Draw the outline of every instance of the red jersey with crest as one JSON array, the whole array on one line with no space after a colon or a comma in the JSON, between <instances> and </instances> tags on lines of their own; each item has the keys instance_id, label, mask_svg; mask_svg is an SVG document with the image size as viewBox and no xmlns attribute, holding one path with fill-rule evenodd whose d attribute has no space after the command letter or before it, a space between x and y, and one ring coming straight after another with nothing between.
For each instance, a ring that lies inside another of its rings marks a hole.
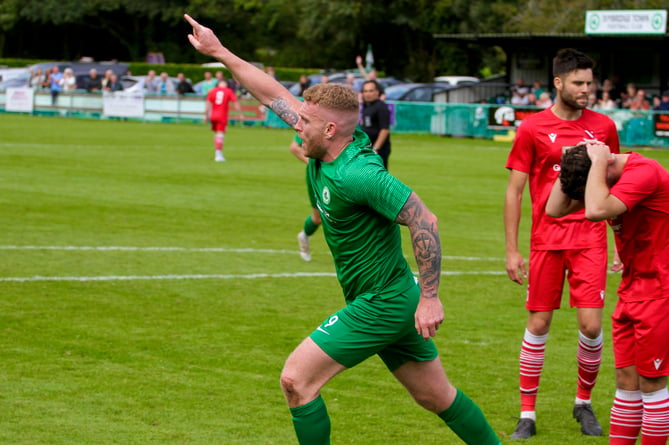
<instances>
[{"instance_id":1,"label":"red jersey with crest","mask_svg":"<svg viewBox=\"0 0 669 445\"><path fill-rule=\"evenodd\" d=\"M237 98L233 90L227 87L217 86L209 91L207 95L206 100L211 103L211 108L210 121L227 124L229 111L229 102L237 102Z\"/></svg>"},{"instance_id":2,"label":"red jersey with crest","mask_svg":"<svg viewBox=\"0 0 669 445\"><path fill-rule=\"evenodd\" d=\"M580 249L607 246L606 225L602 222L591 222L585 219L585 211L581 210L561 218L553 218L546 215L545 208L551 189L559 174L563 147L573 146L594 141L604 142L609 146L612 153L619 153L619 137L614 122L603 114L587 109L582 109L582 114L577 120L564 120L558 117L548 108L523 120L518 129L505 167L529 174L529 189L532 205L531 250L555 250Z\"/></svg>"},{"instance_id":3,"label":"red jersey with crest","mask_svg":"<svg viewBox=\"0 0 669 445\"><path fill-rule=\"evenodd\" d=\"M665 168L656 161L631 152L618 181L609 192L622 201L628 210L609 222L614 230L619 255L624 266L621 283L618 292L620 300L625 302L649 300L669 297L669 174Z\"/></svg>"}]
</instances>

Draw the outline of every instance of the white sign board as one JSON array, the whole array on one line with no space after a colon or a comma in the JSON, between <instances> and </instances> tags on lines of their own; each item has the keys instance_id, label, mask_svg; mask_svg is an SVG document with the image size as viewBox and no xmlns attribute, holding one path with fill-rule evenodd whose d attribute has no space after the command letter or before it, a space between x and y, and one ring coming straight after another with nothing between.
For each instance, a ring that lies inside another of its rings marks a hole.
<instances>
[{"instance_id":1,"label":"white sign board","mask_svg":"<svg viewBox=\"0 0 669 445\"><path fill-rule=\"evenodd\" d=\"M128 93L121 91L115 92L104 92L103 97L103 113L105 116L120 117L133 117L144 118L144 97L142 93Z\"/></svg>"},{"instance_id":2,"label":"white sign board","mask_svg":"<svg viewBox=\"0 0 669 445\"><path fill-rule=\"evenodd\" d=\"M6 102L5 107L6 111L19 112L25 112L32 113L33 109L34 89L27 87L9 87L6 91Z\"/></svg>"},{"instance_id":3,"label":"white sign board","mask_svg":"<svg viewBox=\"0 0 669 445\"><path fill-rule=\"evenodd\" d=\"M665 34L667 26L667 10L594 10L586 12L585 34Z\"/></svg>"}]
</instances>

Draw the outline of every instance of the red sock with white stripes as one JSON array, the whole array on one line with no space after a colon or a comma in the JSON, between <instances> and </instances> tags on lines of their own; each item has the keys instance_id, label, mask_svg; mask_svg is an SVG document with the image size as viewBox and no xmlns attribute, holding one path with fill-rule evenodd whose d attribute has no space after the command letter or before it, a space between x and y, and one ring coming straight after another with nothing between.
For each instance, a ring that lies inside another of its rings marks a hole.
<instances>
[{"instance_id":1,"label":"red sock with white stripes","mask_svg":"<svg viewBox=\"0 0 669 445\"><path fill-rule=\"evenodd\" d=\"M610 414L610 440L609 445L635 445L642 425L643 405L641 391L629 391L618 389L617 388L613 405Z\"/></svg>"},{"instance_id":2,"label":"red sock with white stripes","mask_svg":"<svg viewBox=\"0 0 669 445\"><path fill-rule=\"evenodd\" d=\"M214 136L214 143L216 151L222 151L224 140L224 134L219 132L216 132Z\"/></svg>"},{"instance_id":3,"label":"red sock with white stripes","mask_svg":"<svg viewBox=\"0 0 669 445\"><path fill-rule=\"evenodd\" d=\"M548 334L538 336L531 334L526 328L520 352L520 383L521 405L521 417L523 412L530 412L534 415L536 403L536 398L538 391L539 383L543 367L545 355L545 347Z\"/></svg>"},{"instance_id":4,"label":"red sock with white stripes","mask_svg":"<svg viewBox=\"0 0 669 445\"><path fill-rule=\"evenodd\" d=\"M643 405L642 438L641 445L666 445L669 438L669 392L666 386L662 389L651 393L642 393Z\"/></svg>"},{"instance_id":5,"label":"red sock with white stripes","mask_svg":"<svg viewBox=\"0 0 669 445\"><path fill-rule=\"evenodd\" d=\"M577 353L578 373L578 384L576 397L581 400L586 401L590 401L592 390L595 385L601 362L603 341L603 337L601 331L597 338L591 339L579 332L579 341Z\"/></svg>"}]
</instances>

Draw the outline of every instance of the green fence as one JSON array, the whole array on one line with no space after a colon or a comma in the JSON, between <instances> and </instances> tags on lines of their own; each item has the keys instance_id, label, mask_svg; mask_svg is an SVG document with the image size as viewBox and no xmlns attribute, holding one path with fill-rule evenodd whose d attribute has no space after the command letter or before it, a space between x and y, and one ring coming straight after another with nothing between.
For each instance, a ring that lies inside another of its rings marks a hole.
<instances>
[{"instance_id":1,"label":"green fence","mask_svg":"<svg viewBox=\"0 0 669 445\"><path fill-rule=\"evenodd\" d=\"M388 103L392 115L391 133L433 134L447 136L491 139L496 138L511 140L522 119L541 110L534 107L516 107L504 104L415 103L398 101ZM614 110L604 111L615 123L623 146L631 147L642 146L648 147L669 148L669 112ZM204 97L157 96L147 95L143 97L142 113L137 119L147 121L170 122L200 122L204 113ZM33 114L52 115L82 118L104 119L102 95L85 93L61 94L54 105L48 92L36 91L33 100ZM267 110L254 99L243 99L242 104L245 125L254 124L275 128L288 128L271 110ZM5 112L6 92L0 90L0 112ZM230 118L234 120L238 117L233 114Z\"/></svg>"},{"instance_id":2,"label":"green fence","mask_svg":"<svg viewBox=\"0 0 669 445\"><path fill-rule=\"evenodd\" d=\"M388 102L392 115L391 133L437 134L446 136L482 138L490 139L499 137L511 139L521 121L518 117L524 117L542 110L537 108L519 107L508 105ZM618 110L608 111L598 110L610 117L615 123L618 130L621 144L629 147L644 146L669 148L669 114L652 111L640 111ZM273 112L268 111L265 125L269 127L282 128L288 127ZM499 121L496 116L503 116Z\"/></svg>"}]
</instances>

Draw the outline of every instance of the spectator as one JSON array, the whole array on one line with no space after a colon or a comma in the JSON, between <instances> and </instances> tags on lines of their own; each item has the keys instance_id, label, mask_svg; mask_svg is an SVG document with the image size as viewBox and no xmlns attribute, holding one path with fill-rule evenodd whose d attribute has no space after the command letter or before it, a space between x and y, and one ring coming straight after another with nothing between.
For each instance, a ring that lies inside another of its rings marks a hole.
<instances>
[{"instance_id":1,"label":"spectator","mask_svg":"<svg viewBox=\"0 0 669 445\"><path fill-rule=\"evenodd\" d=\"M662 92L660 103L654 109L658 111L669 111L669 90L666 90Z\"/></svg>"},{"instance_id":2,"label":"spectator","mask_svg":"<svg viewBox=\"0 0 669 445\"><path fill-rule=\"evenodd\" d=\"M642 89L638 89L635 95L632 99L629 104L629 109L637 111L640 110L650 110L650 104L645 95L645 91Z\"/></svg>"},{"instance_id":3,"label":"spectator","mask_svg":"<svg viewBox=\"0 0 669 445\"><path fill-rule=\"evenodd\" d=\"M111 74L114 72L110 69L107 69L104 73L103 77L101 81L102 86L103 90L110 91L109 84L111 80Z\"/></svg>"},{"instance_id":4,"label":"spectator","mask_svg":"<svg viewBox=\"0 0 669 445\"><path fill-rule=\"evenodd\" d=\"M169 78L167 72L163 72L160 74L160 78L158 82L158 92L161 94L175 94L175 86L173 82Z\"/></svg>"},{"instance_id":5,"label":"spectator","mask_svg":"<svg viewBox=\"0 0 669 445\"><path fill-rule=\"evenodd\" d=\"M118 77L115 73L111 72L109 76L109 80L104 88L105 91L115 92L124 90L123 84L121 82L118 78Z\"/></svg>"},{"instance_id":6,"label":"spectator","mask_svg":"<svg viewBox=\"0 0 669 445\"><path fill-rule=\"evenodd\" d=\"M629 109L631 104L632 100L636 97L637 89L634 83L628 83L626 87L626 91L622 93L620 99L620 106L625 109Z\"/></svg>"},{"instance_id":7,"label":"spectator","mask_svg":"<svg viewBox=\"0 0 669 445\"><path fill-rule=\"evenodd\" d=\"M377 70L373 68L368 72L364 66L362 62L363 61L362 56L357 56L356 59L356 64L360 72L366 80L376 80L378 75Z\"/></svg>"},{"instance_id":8,"label":"spectator","mask_svg":"<svg viewBox=\"0 0 669 445\"><path fill-rule=\"evenodd\" d=\"M538 101L542 94L542 93L546 91L544 87L542 86L540 81L536 80L536 82L535 80L531 89L531 93L537 98Z\"/></svg>"},{"instance_id":9,"label":"spectator","mask_svg":"<svg viewBox=\"0 0 669 445\"><path fill-rule=\"evenodd\" d=\"M529 92L530 94L529 88L524 84L524 80L521 78L519 78L516 83L511 89L511 104L520 106L525 105L529 105L530 103Z\"/></svg>"},{"instance_id":10,"label":"spectator","mask_svg":"<svg viewBox=\"0 0 669 445\"><path fill-rule=\"evenodd\" d=\"M43 88L46 78L43 72L42 68L38 68L34 73L32 69L30 71L30 78L29 83L30 87L34 89L38 89Z\"/></svg>"},{"instance_id":11,"label":"spectator","mask_svg":"<svg viewBox=\"0 0 669 445\"><path fill-rule=\"evenodd\" d=\"M608 90L602 89L601 94L601 99L599 99L597 103L596 108L603 110L613 110L617 108L616 102L612 99Z\"/></svg>"},{"instance_id":12,"label":"spectator","mask_svg":"<svg viewBox=\"0 0 669 445\"><path fill-rule=\"evenodd\" d=\"M212 73L208 71L207 70L204 74L204 79L201 83L201 91L198 93L205 96L209 93L208 92L216 86L218 82L214 77L213 79Z\"/></svg>"},{"instance_id":13,"label":"spectator","mask_svg":"<svg viewBox=\"0 0 669 445\"><path fill-rule=\"evenodd\" d=\"M620 107L621 93L620 81L618 75L613 75L603 81L602 90L606 90L609 91L611 99L615 101L618 107Z\"/></svg>"},{"instance_id":14,"label":"spectator","mask_svg":"<svg viewBox=\"0 0 669 445\"><path fill-rule=\"evenodd\" d=\"M278 78L275 72L275 70L273 66L267 66L266 69L266 73L272 78L276 80L278 80Z\"/></svg>"},{"instance_id":15,"label":"spectator","mask_svg":"<svg viewBox=\"0 0 669 445\"><path fill-rule=\"evenodd\" d=\"M355 75L351 73L348 73L346 76L346 83L347 85L355 90Z\"/></svg>"},{"instance_id":16,"label":"spectator","mask_svg":"<svg viewBox=\"0 0 669 445\"><path fill-rule=\"evenodd\" d=\"M149 70L146 77L144 85L144 89L149 93L159 93L160 81L156 76L155 70Z\"/></svg>"},{"instance_id":17,"label":"spectator","mask_svg":"<svg viewBox=\"0 0 669 445\"><path fill-rule=\"evenodd\" d=\"M311 85L311 82L307 75L302 75L300 76L299 83L299 89L298 96L302 96L304 91Z\"/></svg>"},{"instance_id":18,"label":"spectator","mask_svg":"<svg viewBox=\"0 0 669 445\"><path fill-rule=\"evenodd\" d=\"M102 80L95 68L91 68L89 71L89 75L85 82L84 88L90 93L96 92L100 92L102 89Z\"/></svg>"},{"instance_id":19,"label":"spectator","mask_svg":"<svg viewBox=\"0 0 669 445\"><path fill-rule=\"evenodd\" d=\"M591 92L588 95L588 103L587 107L592 109L596 108L597 102L597 97L595 93Z\"/></svg>"},{"instance_id":20,"label":"spectator","mask_svg":"<svg viewBox=\"0 0 669 445\"><path fill-rule=\"evenodd\" d=\"M535 103L536 106L540 108L548 108L552 106L553 102L548 92L544 91L540 94L540 95Z\"/></svg>"},{"instance_id":21,"label":"spectator","mask_svg":"<svg viewBox=\"0 0 669 445\"><path fill-rule=\"evenodd\" d=\"M71 92L77 89L76 78L74 74L72 69L68 67L64 70L62 78L60 80L61 87L63 92Z\"/></svg>"},{"instance_id":22,"label":"spectator","mask_svg":"<svg viewBox=\"0 0 669 445\"><path fill-rule=\"evenodd\" d=\"M183 73L177 73L177 81L178 81L176 89L177 93L182 96L186 94L194 94L195 92L191 84L185 77Z\"/></svg>"},{"instance_id":23,"label":"spectator","mask_svg":"<svg viewBox=\"0 0 669 445\"><path fill-rule=\"evenodd\" d=\"M53 66L48 78L47 82L49 86L51 92L52 100L52 105L55 105L57 100L58 94L62 91L61 80L63 76L59 69L57 65Z\"/></svg>"}]
</instances>

